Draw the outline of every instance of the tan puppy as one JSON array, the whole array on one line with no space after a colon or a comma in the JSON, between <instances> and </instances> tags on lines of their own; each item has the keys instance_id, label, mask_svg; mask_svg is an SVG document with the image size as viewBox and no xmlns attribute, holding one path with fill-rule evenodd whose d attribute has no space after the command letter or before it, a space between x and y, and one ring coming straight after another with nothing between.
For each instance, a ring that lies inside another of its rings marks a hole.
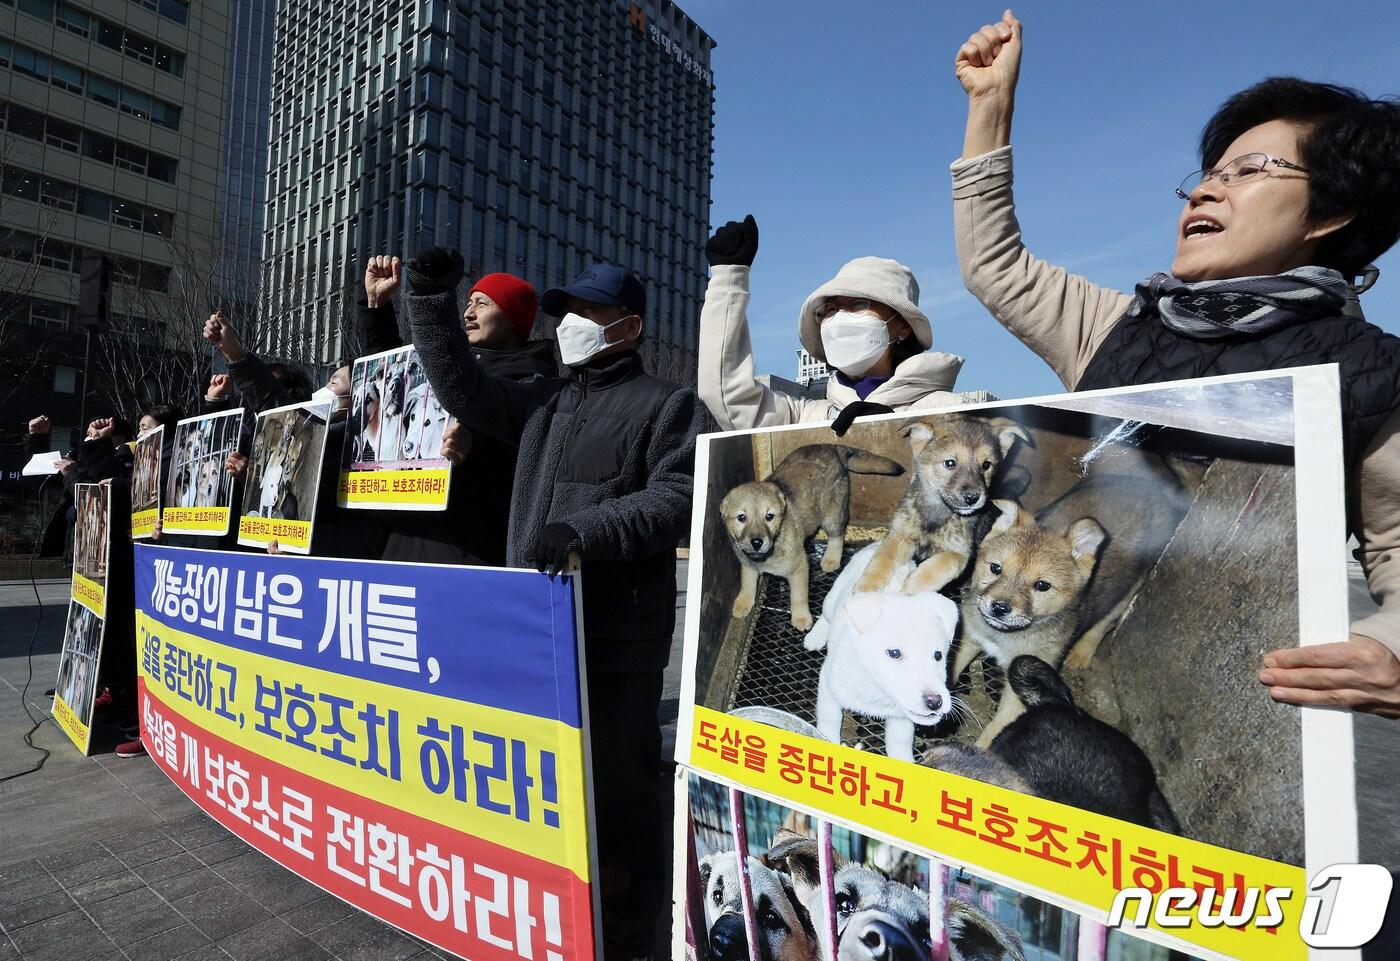
<instances>
[{"instance_id":1,"label":"tan puppy","mask_svg":"<svg viewBox=\"0 0 1400 961\"><path fill-rule=\"evenodd\" d=\"M858 593L884 590L900 567L914 560L918 565L903 587L910 593L941 589L962 574L987 526L985 514L990 484L1017 440L1035 446L1025 428L1004 418L986 419L950 413L930 422L914 422L905 428L914 457L914 470L910 483L891 520L890 530L855 589Z\"/></svg>"},{"instance_id":2,"label":"tan puppy","mask_svg":"<svg viewBox=\"0 0 1400 961\"><path fill-rule=\"evenodd\" d=\"M804 542L821 529L829 539L820 566L829 573L840 566L849 514L850 473L897 476L905 471L898 462L857 448L828 444L805 445L789 453L767 479L738 485L723 498L720 509L735 552L741 562L741 586L732 607L733 617L744 617L753 609L760 572L785 578L789 584L791 625L804 632L814 626L808 599L809 572Z\"/></svg>"},{"instance_id":3,"label":"tan puppy","mask_svg":"<svg viewBox=\"0 0 1400 961\"><path fill-rule=\"evenodd\" d=\"M1011 501L995 501L1001 513L978 550L975 570L962 598L963 638L953 668L954 680L979 653L985 653L1005 668L1019 655L1034 655L1050 665L1078 669L1088 664L1103 637L1117 625L1153 564L1166 546L1189 505L1189 496L1175 477L1163 470L1130 475L1106 475L1088 478L1034 516ZM1004 688L996 717L981 733L978 743L984 747L1025 708L1008 686Z\"/></svg>"}]
</instances>

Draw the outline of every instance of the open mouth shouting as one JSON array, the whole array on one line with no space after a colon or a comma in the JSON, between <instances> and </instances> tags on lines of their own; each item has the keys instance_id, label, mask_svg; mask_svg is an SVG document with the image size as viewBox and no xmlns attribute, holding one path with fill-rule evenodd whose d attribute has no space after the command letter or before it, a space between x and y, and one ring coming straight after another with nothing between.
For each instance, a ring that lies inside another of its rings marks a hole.
<instances>
[{"instance_id":1,"label":"open mouth shouting","mask_svg":"<svg viewBox=\"0 0 1400 961\"><path fill-rule=\"evenodd\" d=\"M1223 232L1224 228L1219 221L1212 217L1201 215L1194 215L1185 222L1183 229L1183 238L1187 241L1196 241L1202 238L1210 237Z\"/></svg>"}]
</instances>

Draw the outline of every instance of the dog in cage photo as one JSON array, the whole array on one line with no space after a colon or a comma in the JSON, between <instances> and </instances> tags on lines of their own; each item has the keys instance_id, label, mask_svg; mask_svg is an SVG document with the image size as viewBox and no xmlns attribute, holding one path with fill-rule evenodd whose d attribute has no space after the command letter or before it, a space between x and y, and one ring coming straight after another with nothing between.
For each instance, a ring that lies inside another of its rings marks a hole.
<instances>
[{"instance_id":1,"label":"dog in cage photo","mask_svg":"<svg viewBox=\"0 0 1400 961\"><path fill-rule=\"evenodd\" d=\"M836 956L842 961L921 961L931 955L930 899L927 891L893 878L873 864L841 863L838 857L833 884L837 947ZM1025 961L1023 942L1015 932L965 901L953 897L946 902L950 961ZM825 935L828 929L825 891L820 880L818 839L802 834L780 830L766 856L786 866L798 898L805 904L822 941L823 957L831 957Z\"/></svg>"},{"instance_id":2,"label":"dog in cage photo","mask_svg":"<svg viewBox=\"0 0 1400 961\"><path fill-rule=\"evenodd\" d=\"M791 876L762 859L749 856L748 873L754 912L762 940L758 956L765 961L820 961L819 943L807 906L797 895ZM738 857L731 850L705 856L699 863L699 874L704 896L709 961L746 961L750 957L741 898Z\"/></svg>"},{"instance_id":3,"label":"dog in cage photo","mask_svg":"<svg viewBox=\"0 0 1400 961\"><path fill-rule=\"evenodd\" d=\"M972 896L971 885L944 884L948 869L939 872L938 898L929 897L934 865L925 858L852 831L830 831L832 874L830 890L822 883L819 833L811 816L758 797L741 795L748 848L742 851L736 839L728 790L693 774L686 780L690 814L682 849L693 843L698 865L697 887L683 886L687 911L701 901L703 905L691 915L704 920L704 954L708 961L823 961L834 956L842 961L925 961L932 955L931 902L940 903L948 935L949 961L1026 961L1026 949L1018 930L996 918L996 902L1003 899L1019 911L1028 906L1059 921L1060 910L980 883L980 897L957 896L960 887ZM749 951L739 868L741 854L745 856L753 921L761 942ZM753 843L754 838L771 838L765 849ZM835 926L835 946L826 932ZM828 925L828 901L835 909ZM678 859L677 870L684 872L684 859Z\"/></svg>"},{"instance_id":4,"label":"dog in cage photo","mask_svg":"<svg viewBox=\"0 0 1400 961\"><path fill-rule=\"evenodd\" d=\"M901 760L914 761L915 725L936 726L955 706L948 688L948 663L959 616L957 603L935 591L910 592L897 586L914 568L912 560L896 570L891 584L884 592L852 593L880 549L878 542L861 549L846 566L823 601L822 614L803 644L810 650L827 648L818 683L816 708L817 726L824 738L839 743L844 715L847 711L885 720L885 754Z\"/></svg>"},{"instance_id":5,"label":"dog in cage photo","mask_svg":"<svg viewBox=\"0 0 1400 961\"><path fill-rule=\"evenodd\" d=\"M1034 515L1013 501L995 501L999 515L977 549L974 570L962 599L963 634L951 676L955 681L977 655L985 654L1004 668L1018 655L1031 654L1053 665L1076 669L1086 668L1103 637L1115 627L1189 507L1187 491L1167 468L1147 462L1133 474L1095 474ZM1003 686L996 715L983 729L977 742L986 747L1021 709L1019 700Z\"/></svg>"},{"instance_id":6,"label":"dog in cage photo","mask_svg":"<svg viewBox=\"0 0 1400 961\"><path fill-rule=\"evenodd\" d=\"M988 524L989 492L1002 464L1018 441L1034 447L1030 434L1015 421L950 414L934 420L912 422L902 431L909 439L914 465L907 492L897 507L879 549L854 589L858 592L883 591L903 566L913 559L919 566L902 582L912 591L941 589L962 574Z\"/></svg>"},{"instance_id":7,"label":"dog in cage photo","mask_svg":"<svg viewBox=\"0 0 1400 961\"><path fill-rule=\"evenodd\" d=\"M798 630L809 630L813 624L808 595L809 565L805 544L821 530L827 537L820 565L822 571L833 572L840 567L848 519L852 473L899 477L905 470L897 461L856 448L832 443L801 446L789 454L766 479L737 485L726 494L719 507L735 553L740 562L740 590L732 605L733 617L744 617L753 609L760 573L783 578L788 582L791 625Z\"/></svg>"}]
</instances>

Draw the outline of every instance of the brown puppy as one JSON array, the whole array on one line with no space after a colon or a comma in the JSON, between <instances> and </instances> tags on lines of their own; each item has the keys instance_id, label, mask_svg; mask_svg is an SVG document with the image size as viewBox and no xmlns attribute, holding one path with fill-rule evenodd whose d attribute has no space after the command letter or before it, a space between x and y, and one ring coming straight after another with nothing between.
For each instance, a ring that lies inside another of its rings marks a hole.
<instances>
[{"instance_id":1,"label":"brown puppy","mask_svg":"<svg viewBox=\"0 0 1400 961\"><path fill-rule=\"evenodd\" d=\"M903 589L909 593L941 589L962 574L987 526L985 515L989 486L1017 440L1035 446L1025 428L1005 418L986 419L949 413L929 422L914 422L905 428L914 457L914 470L909 487L895 511L888 533L855 589L856 593L884 590L898 569L913 560L919 567L909 575Z\"/></svg>"},{"instance_id":2,"label":"brown puppy","mask_svg":"<svg viewBox=\"0 0 1400 961\"><path fill-rule=\"evenodd\" d=\"M905 470L898 462L857 448L827 444L802 446L791 452L767 479L738 485L723 498L720 509L735 552L741 562L741 587L731 610L734 617L744 617L753 609L760 572L783 577L789 584L791 625L804 632L813 626L808 597L808 565L804 541L822 529L829 539L820 566L829 573L840 566L849 514L850 473L898 476Z\"/></svg>"},{"instance_id":3,"label":"brown puppy","mask_svg":"<svg viewBox=\"0 0 1400 961\"><path fill-rule=\"evenodd\" d=\"M1034 516L1011 501L995 501L1001 513L978 550L975 569L962 600L963 637L951 674L955 679L979 653L986 653L1005 668L1019 655L1034 655L1052 666L1076 669L1086 666L1103 637L1119 622L1150 569L1168 543L1189 504L1189 494L1169 471L1145 470L1139 473L1089 477ZM1008 687L1004 688L997 714L977 741L984 747L1025 708Z\"/></svg>"}]
</instances>

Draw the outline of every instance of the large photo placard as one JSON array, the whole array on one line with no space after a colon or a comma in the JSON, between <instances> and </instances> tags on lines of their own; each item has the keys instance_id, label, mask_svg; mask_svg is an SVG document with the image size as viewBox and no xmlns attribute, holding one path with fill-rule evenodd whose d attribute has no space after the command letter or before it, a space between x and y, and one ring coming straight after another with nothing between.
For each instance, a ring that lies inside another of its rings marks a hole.
<instances>
[{"instance_id":1,"label":"large photo placard","mask_svg":"<svg viewBox=\"0 0 1400 961\"><path fill-rule=\"evenodd\" d=\"M252 451L238 524L238 543L247 546L266 546L275 541L279 550L290 553L306 554L310 552L327 432L329 405L322 403L304 403L268 410L257 415Z\"/></svg>"},{"instance_id":2,"label":"large photo placard","mask_svg":"<svg viewBox=\"0 0 1400 961\"><path fill-rule=\"evenodd\" d=\"M156 521L160 516L162 481L162 453L166 426L160 425L145 433L135 442L131 486L131 535L134 540L150 539L154 535Z\"/></svg>"},{"instance_id":3,"label":"large photo placard","mask_svg":"<svg viewBox=\"0 0 1400 961\"><path fill-rule=\"evenodd\" d=\"M229 531L233 509L234 480L225 467L228 456L238 449L244 414L242 408L180 420L175 429L170 472L161 516L164 533L210 536L224 536Z\"/></svg>"},{"instance_id":4,"label":"large photo placard","mask_svg":"<svg viewBox=\"0 0 1400 961\"><path fill-rule=\"evenodd\" d=\"M1211 957L1306 957L1298 932L1308 871L1356 857L1356 829L1348 715L1275 704L1257 678L1262 653L1277 647L1338 640L1348 631L1336 371L1321 368L859 421L840 441L824 425L706 436L699 447L689 593L704 600L688 609L678 761L693 768L956 864L1101 921L1123 887L1291 888L1282 925L1152 930L1146 936Z\"/></svg>"},{"instance_id":5,"label":"large photo placard","mask_svg":"<svg viewBox=\"0 0 1400 961\"><path fill-rule=\"evenodd\" d=\"M446 509L451 463L440 454L443 438L453 421L436 398L412 345L357 359L352 368L350 407L341 458L340 506L361 509L436 511Z\"/></svg>"},{"instance_id":6,"label":"large photo placard","mask_svg":"<svg viewBox=\"0 0 1400 961\"><path fill-rule=\"evenodd\" d=\"M90 751L94 702L99 692L99 675L106 621L108 569L110 558L111 489L109 483L83 483L74 486L75 525L72 585L54 694L53 715L62 730L85 755Z\"/></svg>"},{"instance_id":7,"label":"large photo placard","mask_svg":"<svg viewBox=\"0 0 1400 961\"><path fill-rule=\"evenodd\" d=\"M143 738L158 766L205 812L268 857L361 909L464 958L505 961L526 957L581 961L595 956L594 864L580 662L581 629L574 578L552 579L524 571L246 554L136 545L137 646Z\"/></svg>"}]
</instances>

